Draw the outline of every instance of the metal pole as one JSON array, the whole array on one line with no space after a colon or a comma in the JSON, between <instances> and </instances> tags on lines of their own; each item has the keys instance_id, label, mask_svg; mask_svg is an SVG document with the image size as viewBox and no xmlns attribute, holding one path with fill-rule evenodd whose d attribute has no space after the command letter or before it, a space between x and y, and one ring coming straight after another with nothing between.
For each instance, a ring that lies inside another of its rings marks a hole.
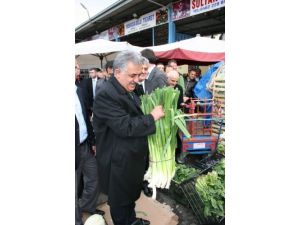
<instances>
[{"instance_id":1,"label":"metal pole","mask_svg":"<svg viewBox=\"0 0 300 225\"><path fill-rule=\"evenodd\" d=\"M90 17L88 9L83 5L84 4L80 2L81 5L87 12L89 20L90 20Z\"/></svg>"}]
</instances>

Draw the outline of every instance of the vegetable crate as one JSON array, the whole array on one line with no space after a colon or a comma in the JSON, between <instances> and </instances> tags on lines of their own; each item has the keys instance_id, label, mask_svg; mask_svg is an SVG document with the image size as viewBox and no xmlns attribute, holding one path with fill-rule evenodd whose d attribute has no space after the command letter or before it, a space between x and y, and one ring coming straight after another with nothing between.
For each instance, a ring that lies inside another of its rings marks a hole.
<instances>
[{"instance_id":1,"label":"vegetable crate","mask_svg":"<svg viewBox=\"0 0 300 225\"><path fill-rule=\"evenodd\" d=\"M197 177L193 177L195 178L189 178L191 179L185 181L180 184L180 188L184 194L195 216L199 223L199 225L210 225L225 224L225 217L219 218L215 218L211 217L207 218L204 215L204 204L198 192L196 191L195 184Z\"/></svg>"},{"instance_id":2,"label":"vegetable crate","mask_svg":"<svg viewBox=\"0 0 300 225\"><path fill-rule=\"evenodd\" d=\"M180 185L180 184L186 180L191 178L192 177L197 176L204 172L204 169L194 168L192 165L178 164L176 166L176 171L175 175L171 181L170 188L165 190L165 192L163 188L164 193L170 196L170 197L186 207L190 207L188 202L184 195L183 191Z\"/></svg>"},{"instance_id":3,"label":"vegetable crate","mask_svg":"<svg viewBox=\"0 0 300 225\"><path fill-rule=\"evenodd\" d=\"M183 133L180 133L182 144L181 151L190 154L205 154L214 152L216 150L219 138L223 123L218 121L224 121L225 118L219 117L215 114L213 109L214 105L213 99L190 99L189 104L185 105L185 113L187 108L189 116L185 119L187 128L192 137L188 139ZM215 129L215 125L213 128L213 124L214 120L219 126L219 131L217 136L212 134Z\"/></svg>"},{"instance_id":4,"label":"vegetable crate","mask_svg":"<svg viewBox=\"0 0 300 225\"><path fill-rule=\"evenodd\" d=\"M208 155L200 160L196 159L192 160L190 157L187 161L188 164L193 167L198 169L199 170L203 173L207 172L210 169L214 166L221 160L225 157L223 154L215 153L211 155Z\"/></svg>"}]
</instances>

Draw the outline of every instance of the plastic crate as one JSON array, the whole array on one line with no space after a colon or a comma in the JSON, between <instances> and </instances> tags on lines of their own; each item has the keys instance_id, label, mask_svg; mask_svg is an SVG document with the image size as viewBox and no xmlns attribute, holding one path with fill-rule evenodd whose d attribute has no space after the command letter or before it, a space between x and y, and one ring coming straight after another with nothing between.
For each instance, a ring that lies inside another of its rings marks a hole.
<instances>
[{"instance_id":1,"label":"plastic crate","mask_svg":"<svg viewBox=\"0 0 300 225\"><path fill-rule=\"evenodd\" d=\"M169 189L162 189L163 193L167 194L168 195L176 201L181 204L187 207L191 207L189 205L189 203L185 197L182 189L180 185L184 181L196 176L199 176L202 172L202 170L200 170L197 168L193 167L190 165L186 165L184 166L189 167L195 169L196 169L196 171L192 173L183 181L179 182L173 178L171 181L171 183Z\"/></svg>"},{"instance_id":2,"label":"plastic crate","mask_svg":"<svg viewBox=\"0 0 300 225\"><path fill-rule=\"evenodd\" d=\"M200 195L199 194L196 190L195 185L196 180L198 176L185 181L180 184L180 188L185 196L186 200L188 201L189 205L193 212L200 225L204 225L225 224L225 217L219 218L207 217L209 218L204 217L204 212L203 214L204 209L204 205Z\"/></svg>"},{"instance_id":3,"label":"plastic crate","mask_svg":"<svg viewBox=\"0 0 300 225\"><path fill-rule=\"evenodd\" d=\"M208 170L215 165L222 159L226 157L225 156L221 154L217 153L215 153L211 155L208 155L205 157L199 160L200 159L194 159L190 157L187 158L187 164L202 171L206 171Z\"/></svg>"},{"instance_id":4,"label":"plastic crate","mask_svg":"<svg viewBox=\"0 0 300 225\"><path fill-rule=\"evenodd\" d=\"M190 208L190 206L188 200L186 199L182 189L180 185L180 183L178 183L173 180L172 179L170 186L171 187L167 190L163 192L168 195L177 202L183 205L188 208Z\"/></svg>"}]
</instances>

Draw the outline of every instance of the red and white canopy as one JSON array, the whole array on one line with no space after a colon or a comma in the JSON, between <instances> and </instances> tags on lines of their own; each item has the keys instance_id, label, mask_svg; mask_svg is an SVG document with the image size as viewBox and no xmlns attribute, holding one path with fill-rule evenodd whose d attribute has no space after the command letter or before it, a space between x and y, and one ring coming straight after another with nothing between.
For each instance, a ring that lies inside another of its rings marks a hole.
<instances>
[{"instance_id":1,"label":"red and white canopy","mask_svg":"<svg viewBox=\"0 0 300 225\"><path fill-rule=\"evenodd\" d=\"M150 47L148 47L154 51L156 56L160 59L171 59L188 60L202 62L217 62L225 60L225 41L208 38L202 37L196 37L192 38L181 41L168 44Z\"/></svg>"}]
</instances>

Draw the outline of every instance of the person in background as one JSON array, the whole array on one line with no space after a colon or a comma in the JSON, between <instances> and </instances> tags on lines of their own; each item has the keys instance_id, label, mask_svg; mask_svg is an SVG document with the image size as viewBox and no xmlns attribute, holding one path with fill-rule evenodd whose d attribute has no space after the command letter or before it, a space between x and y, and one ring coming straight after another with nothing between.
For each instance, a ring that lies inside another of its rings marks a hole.
<instances>
[{"instance_id":1,"label":"person in background","mask_svg":"<svg viewBox=\"0 0 300 225\"><path fill-rule=\"evenodd\" d=\"M172 70L176 70L177 72L178 68L177 61L173 59L172 59L168 61L168 66L170 66L174 69Z\"/></svg>"},{"instance_id":2,"label":"person in background","mask_svg":"<svg viewBox=\"0 0 300 225\"><path fill-rule=\"evenodd\" d=\"M149 60L147 58L143 57L142 58L142 72L139 77L138 80L138 84L137 84L135 89L134 91L136 95L140 97L140 96L145 94L145 82L144 82L146 78L148 75L148 70Z\"/></svg>"},{"instance_id":3,"label":"person in background","mask_svg":"<svg viewBox=\"0 0 300 225\"><path fill-rule=\"evenodd\" d=\"M167 76L168 86L174 87L172 88L179 90L179 96L177 104L177 107L178 109L183 107L183 88L178 84L179 76L180 76L178 72L177 71L172 69L172 70L167 73ZM176 136L177 140L177 146L175 152L175 158L177 162L179 162L181 161L177 159L180 159L181 154L182 142L178 132Z\"/></svg>"},{"instance_id":4,"label":"person in background","mask_svg":"<svg viewBox=\"0 0 300 225\"><path fill-rule=\"evenodd\" d=\"M96 154L95 138L90 120L88 115L86 98L84 97L84 93L81 88L75 85L75 167L76 171L75 182L76 187L75 188L75 225L82 225L84 220L86 220L90 215L95 213L96 209L96 199L98 188L98 176L97 163L94 155ZM82 176L84 182L82 194L80 200L78 197L80 193L79 192L78 187ZM78 64L75 60L75 79L78 74L80 74L80 69Z\"/></svg>"},{"instance_id":5,"label":"person in background","mask_svg":"<svg viewBox=\"0 0 300 225\"><path fill-rule=\"evenodd\" d=\"M184 97L189 98L193 98L195 97L193 91L194 88L197 82L195 78L196 78L196 71L195 69L191 69L189 72L187 77L184 77L185 89Z\"/></svg>"},{"instance_id":6,"label":"person in background","mask_svg":"<svg viewBox=\"0 0 300 225\"><path fill-rule=\"evenodd\" d=\"M105 66L106 73L105 74L107 80L112 76L114 72L113 69L113 61L107 61L106 65Z\"/></svg>"},{"instance_id":7,"label":"person in background","mask_svg":"<svg viewBox=\"0 0 300 225\"><path fill-rule=\"evenodd\" d=\"M173 67L169 65L166 65L165 70L165 72L166 74L172 70L173 70Z\"/></svg>"},{"instance_id":8,"label":"person in background","mask_svg":"<svg viewBox=\"0 0 300 225\"><path fill-rule=\"evenodd\" d=\"M178 89L179 93L179 95L177 107L178 109L182 107L181 106L183 102L183 89L178 83L179 78L179 74L176 70L172 70L167 73L167 78L168 86L170 86L174 88L174 89Z\"/></svg>"},{"instance_id":9,"label":"person in background","mask_svg":"<svg viewBox=\"0 0 300 225\"><path fill-rule=\"evenodd\" d=\"M78 75L75 75L75 85L80 87L82 85L82 81L83 79L80 75L80 69L78 72Z\"/></svg>"},{"instance_id":10,"label":"person in background","mask_svg":"<svg viewBox=\"0 0 300 225\"><path fill-rule=\"evenodd\" d=\"M202 77L202 72L200 68L196 69L196 76L195 80L198 82Z\"/></svg>"},{"instance_id":11,"label":"person in background","mask_svg":"<svg viewBox=\"0 0 300 225\"><path fill-rule=\"evenodd\" d=\"M82 84L81 86L86 96L88 104L87 107L88 113L90 117L92 116L93 108L93 103L95 95L97 79L97 69L99 68L90 68L89 71L89 77L88 79L84 79L82 80Z\"/></svg>"},{"instance_id":12,"label":"person in background","mask_svg":"<svg viewBox=\"0 0 300 225\"><path fill-rule=\"evenodd\" d=\"M102 87L103 83L107 81L105 74L102 70L99 69L99 71L97 71L97 75L98 79L96 85L95 95L96 97L101 89L101 85ZM95 97L94 98L95 100Z\"/></svg>"},{"instance_id":13,"label":"person in background","mask_svg":"<svg viewBox=\"0 0 300 225\"><path fill-rule=\"evenodd\" d=\"M105 78L105 74L103 73L102 69L98 68L96 68L96 75L98 79L98 80L104 78Z\"/></svg>"},{"instance_id":14,"label":"person in background","mask_svg":"<svg viewBox=\"0 0 300 225\"><path fill-rule=\"evenodd\" d=\"M139 99L133 92L142 72L142 57L138 52L132 51L122 51L116 57L114 61L114 75L104 84L102 89L97 96L94 103L94 118L93 122L96 139L97 159L99 168L100 186L103 193L108 195L108 203L114 225L150 225L149 221L140 218L136 218L135 209L135 201L140 197L146 162L146 156L149 150L148 147L147 136L156 132L155 121L160 119L164 114L162 106L156 106L149 115L144 115L139 105Z\"/></svg>"},{"instance_id":15,"label":"person in background","mask_svg":"<svg viewBox=\"0 0 300 225\"><path fill-rule=\"evenodd\" d=\"M163 63L157 63L156 66L157 68L164 72L164 69L165 67Z\"/></svg>"},{"instance_id":16,"label":"person in background","mask_svg":"<svg viewBox=\"0 0 300 225\"><path fill-rule=\"evenodd\" d=\"M143 56L149 60L149 64L148 69L149 73L145 81L145 92L146 94L150 94L151 92L157 88L160 88L166 86L167 84L166 74L162 71L157 68L155 64L157 60L153 50L149 49L145 49L141 51L142 56Z\"/></svg>"}]
</instances>

